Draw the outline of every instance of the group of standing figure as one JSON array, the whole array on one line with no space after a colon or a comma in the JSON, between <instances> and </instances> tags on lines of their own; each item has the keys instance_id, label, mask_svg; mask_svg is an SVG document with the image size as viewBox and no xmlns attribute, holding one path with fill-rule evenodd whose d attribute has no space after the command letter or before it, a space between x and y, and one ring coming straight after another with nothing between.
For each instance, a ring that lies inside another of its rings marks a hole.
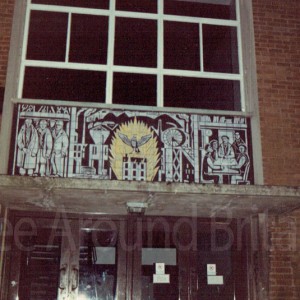
<instances>
[{"instance_id":1,"label":"group of standing figure","mask_svg":"<svg viewBox=\"0 0 300 300\"><path fill-rule=\"evenodd\" d=\"M18 134L17 141L18 151L16 164L19 169L19 175L40 176L49 176L64 177L64 172L65 158L67 154L69 143L68 135L63 128L63 120L56 120L54 126L50 128L48 120L40 119L34 127L33 120L28 118L25 121Z\"/></svg>"}]
</instances>

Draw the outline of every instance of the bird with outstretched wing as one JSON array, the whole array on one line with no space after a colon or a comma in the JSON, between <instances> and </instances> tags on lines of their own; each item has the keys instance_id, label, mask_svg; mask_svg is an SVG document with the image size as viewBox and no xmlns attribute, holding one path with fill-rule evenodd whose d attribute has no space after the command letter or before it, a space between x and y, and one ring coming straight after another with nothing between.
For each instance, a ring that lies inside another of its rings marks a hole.
<instances>
[{"instance_id":1,"label":"bird with outstretched wing","mask_svg":"<svg viewBox=\"0 0 300 300\"><path fill-rule=\"evenodd\" d=\"M129 139L127 135L120 133L118 133L118 135L123 142L127 145L132 147L133 151L133 152L137 153L140 152L139 147L145 144L151 139L152 135L153 134L150 134L143 136L138 140L136 136L137 135L133 135L131 139Z\"/></svg>"}]
</instances>

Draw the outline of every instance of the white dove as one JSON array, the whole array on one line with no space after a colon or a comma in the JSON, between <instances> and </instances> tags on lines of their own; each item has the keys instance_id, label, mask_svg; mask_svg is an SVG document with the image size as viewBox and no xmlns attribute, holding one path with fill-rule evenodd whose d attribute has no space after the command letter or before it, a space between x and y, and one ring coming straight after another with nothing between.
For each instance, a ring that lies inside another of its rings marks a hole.
<instances>
[{"instance_id":1,"label":"white dove","mask_svg":"<svg viewBox=\"0 0 300 300\"><path fill-rule=\"evenodd\" d=\"M137 140L136 134L135 136L134 134L130 140L127 135L120 133L118 133L119 136L124 143L132 147L133 151L133 152L138 153L140 152L139 147L145 144L149 141L152 136L152 134L149 134L141 137L140 140Z\"/></svg>"}]
</instances>

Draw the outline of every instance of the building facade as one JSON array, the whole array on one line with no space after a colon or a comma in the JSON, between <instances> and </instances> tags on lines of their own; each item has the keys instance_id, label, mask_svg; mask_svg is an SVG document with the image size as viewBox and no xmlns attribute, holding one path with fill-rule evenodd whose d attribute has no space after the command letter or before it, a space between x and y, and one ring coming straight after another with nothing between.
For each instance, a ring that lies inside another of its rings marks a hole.
<instances>
[{"instance_id":1,"label":"building facade","mask_svg":"<svg viewBox=\"0 0 300 300\"><path fill-rule=\"evenodd\" d=\"M3 100L1 135L0 191L1 197L1 299L161 299L298 299L300 295L299 218L300 190L299 155L299 60L300 4L296 1L192 0L96 1L10 0L1 2L0 88Z\"/></svg>"}]
</instances>

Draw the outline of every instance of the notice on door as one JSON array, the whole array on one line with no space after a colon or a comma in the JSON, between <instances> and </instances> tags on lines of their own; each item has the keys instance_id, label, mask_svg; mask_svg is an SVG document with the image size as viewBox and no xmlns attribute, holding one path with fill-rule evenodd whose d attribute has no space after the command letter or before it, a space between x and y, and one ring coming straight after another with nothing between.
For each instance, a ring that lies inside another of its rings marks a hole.
<instances>
[{"instance_id":1,"label":"notice on door","mask_svg":"<svg viewBox=\"0 0 300 300\"><path fill-rule=\"evenodd\" d=\"M165 274L165 263L155 263L155 274L153 276L153 283L170 283L170 276L169 274Z\"/></svg>"},{"instance_id":2,"label":"notice on door","mask_svg":"<svg viewBox=\"0 0 300 300\"><path fill-rule=\"evenodd\" d=\"M153 277L153 283L158 283L163 284L161 283L167 284L165 283L170 283L170 275L168 274L154 274Z\"/></svg>"},{"instance_id":3,"label":"notice on door","mask_svg":"<svg viewBox=\"0 0 300 300\"><path fill-rule=\"evenodd\" d=\"M223 285L224 283L224 281L223 276L217 276L217 269L216 264L207 264L207 284L210 285Z\"/></svg>"},{"instance_id":4,"label":"notice on door","mask_svg":"<svg viewBox=\"0 0 300 300\"><path fill-rule=\"evenodd\" d=\"M216 264L207 264L207 275L216 275Z\"/></svg>"},{"instance_id":5,"label":"notice on door","mask_svg":"<svg viewBox=\"0 0 300 300\"><path fill-rule=\"evenodd\" d=\"M208 276L207 279L207 284L210 285L223 285L224 283L223 276Z\"/></svg>"}]
</instances>

